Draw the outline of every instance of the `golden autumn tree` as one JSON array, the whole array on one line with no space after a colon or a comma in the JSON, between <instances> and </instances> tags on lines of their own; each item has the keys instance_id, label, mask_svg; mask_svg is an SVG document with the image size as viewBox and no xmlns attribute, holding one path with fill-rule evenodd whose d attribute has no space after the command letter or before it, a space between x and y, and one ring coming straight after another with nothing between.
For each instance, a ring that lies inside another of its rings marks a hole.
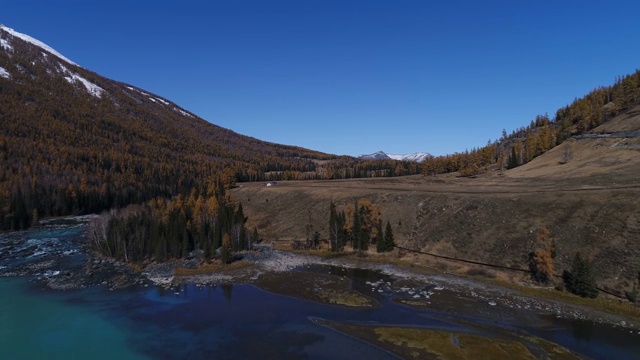
<instances>
[{"instance_id":1,"label":"golden autumn tree","mask_svg":"<svg viewBox=\"0 0 640 360\"><path fill-rule=\"evenodd\" d=\"M536 234L536 238L537 248L529 255L529 265L532 277L536 281L545 284L549 282L554 273L555 242L547 227L543 227L538 230Z\"/></svg>"}]
</instances>

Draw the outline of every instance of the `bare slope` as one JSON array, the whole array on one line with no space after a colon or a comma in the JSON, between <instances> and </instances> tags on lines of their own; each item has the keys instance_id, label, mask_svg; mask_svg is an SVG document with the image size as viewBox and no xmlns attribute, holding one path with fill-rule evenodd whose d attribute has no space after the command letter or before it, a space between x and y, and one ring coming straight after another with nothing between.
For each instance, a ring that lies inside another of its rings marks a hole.
<instances>
[{"instance_id":1,"label":"bare slope","mask_svg":"<svg viewBox=\"0 0 640 360\"><path fill-rule=\"evenodd\" d=\"M640 267L640 139L571 139L528 164L506 172L487 174L476 179L460 178L451 175L432 177L415 176L391 179L374 179L319 182L282 182L274 187L264 187L259 184L245 184L233 193L244 204L250 227L257 226L268 239L305 239L309 225L321 232L323 239L328 237L328 217L330 200L341 207L360 199L368 199L382 205L384 219L392 222L397 242L401 245L439 254L517 267L526 268L528 254L536 248L535 233L540 227L548 227L557 243L556 273L568 268L575 253L579 251L594 261L600 284L617 290L628 289ZM637 126L621 124L628 131L637 131ZM565 164L567 147L572 155ZM419 261L431 261L426 257Z\"/></svg>"}]
</instances>

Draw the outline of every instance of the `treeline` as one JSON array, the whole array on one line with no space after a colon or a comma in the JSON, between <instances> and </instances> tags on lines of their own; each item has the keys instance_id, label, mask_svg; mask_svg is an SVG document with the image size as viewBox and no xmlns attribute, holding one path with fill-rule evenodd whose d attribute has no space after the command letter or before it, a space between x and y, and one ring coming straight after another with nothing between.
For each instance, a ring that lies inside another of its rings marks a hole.
<instances>
[{"instance_id":1,"label":"treeline","mask_svg":"<svg viewBox=\"0 0 640 360\"><path fill-rule=\"evenodd\" d=\"M395 244L391 225L388 220L384 230L380 204L373 204L368 200L363 200L359 202L357 200L353 205L349 204L341 211L337 211L335 204L331 201L329 212L329 238L331 251L338 252L343 251L347 244L351 246L354 251L367 251L371 245L376 245L376 252L384 252L393 250Z\"/></svg>"},{"instance_id":2,"label":"treeline","mask_svg":"<svg viewBox=\"0 0 640 360\"><path fill-rule=\"evenodd\" d=\"M383 160L366 160L349 157L341 157L336 160L325 164L319 170L323 179L340 179L359 178L382 177L390 177L412 175L421 173L422 169L419 163L411 161Z\"/></svg>"},{"instance_id":3,"label":"treeline","mask_svg":"<svg viewBox=\"0 0 640 360\"><path fill-rule=\"evenodd\" d=\"M462 176L472 176L477 175L487 170L489 166L496 165L501 169L512 168L525 164L564 141L571 136L582 134L600 125L626 110L640 103L640 69L633 74L617 78L612 86L605 86L595 89L583 97L575 100L571 104L557 110L554 118L550 119L547 114L537 116L528 125L515 130L508 134L504 129L501 137L497 140L488 142L487 146L476 148L460 153L430 158L426 159L422 166L422 173L429 175L454 172L460 172Z\"/></svg>"},{"instance_id":4,"label":"treeline","mask_svg":"<svg viewBox=\"0 0 640 360\"><path fill-rule=\"evenodd\" d=\"M201 251L203 259L208 260L218 256L225 262L229 261L232 252L248 249L258 240L257 229L250 233L245 226L246 220L241 203L237 204L223 192L210 194L206 192L200 193L194 190L187 199L180 195L170 200L158 198L141 205L132 205L120 210L114 210L95 219L91 224L89 233L96 249L105 256L128 262L140 262L146 260L163 261L188 257L193 251Z\"/></svg>"},{"instance_id":5,"label":"treeline","mask_svg":"<svg viewBox=\"0 0 640 360\"><path fill-rule=\"evenodd\" d=\"M272 171L265 173L262 180L271 181L294 180L317 180L340 179L381 177L391 177L420 174L422 170L420 163L409 161L385 160L367 160L345 156L341 156L333 160L316 165L312 170L304 171L286 170Z\"/></svg>"}]
</instances>

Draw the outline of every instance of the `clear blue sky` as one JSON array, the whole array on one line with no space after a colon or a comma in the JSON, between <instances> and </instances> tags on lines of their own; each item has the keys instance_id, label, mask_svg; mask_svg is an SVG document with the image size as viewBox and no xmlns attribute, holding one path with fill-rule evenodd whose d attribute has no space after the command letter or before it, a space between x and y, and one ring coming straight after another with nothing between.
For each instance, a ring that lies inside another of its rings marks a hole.
<instances>
[{"instance_id":1,"label":"clear blue sky","mask_svg":"<svg viewBox=\"0 0 640 360\"><path fill-rule=\"evenodd\" d=\"M297 145L330 153L356 155L380 150L398 154L426 151L438 156L485 145L489 139L499 138L503 128L509 131L529 123L538 114L554 115L556 110L598 86L611 84L617 76L634 72L640 65L640 4L636 1L417 1L335 0L187 1L5 0L0 7L0 23L41 40L80 65L112 79L129 83L164 97L211 122L243 134L278 143Z\"/></svg>"}]
</instances>

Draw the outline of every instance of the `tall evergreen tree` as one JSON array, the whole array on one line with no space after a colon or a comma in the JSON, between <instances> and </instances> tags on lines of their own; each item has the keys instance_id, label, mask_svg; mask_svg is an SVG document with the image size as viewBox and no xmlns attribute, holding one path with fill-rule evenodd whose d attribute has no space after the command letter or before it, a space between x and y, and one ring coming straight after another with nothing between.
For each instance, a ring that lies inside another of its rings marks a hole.
<instances>
[{"instance_id":1,"label":"tall evergreen tree","mask_svg":"<svg viewBox=\"0 0 640 360\"><path fill-rule=\"evenodd\" d=\"M355 203L353 216L353 220L351 232L351 238L352 246L354 250L360 250L361 231L360 218L358 210L358 203L356 199Z\"/></svg>"},{"instance_id":2,"label":"tall evergreen tree","mask_svg":"<svg viewBox=\"0 0 640 360\"><path fill-rule=\"evenodd\" d=\"M384 242L385 244L385 251L392 251L395 246L394 236L393 233L391 225L389 221L387 221L385 232Z\"/></svg>"},{"instance_id":3,"label":"tall evergreen tree","mask_svg":"<svg viewBox=\"0 0 640 360\"><path fill-rule=\"evenodd\" d=\"M515 146L511 148L511 153L509 157L507 168L510 169L517 167L519 164L517 155L516 151Z\"/></svg>"},{"instance_id":4,"label":"tall evergreen tree","mask_svg":"<svg viewBox=\"0 0 640 360\"><path fill-rule=\"evenodd\" d=\"M382 221L379 221L377 225L376 244L376 251L379 253L384 252L386 249L384 236L382 224Z\"/></svg>"},{"instance_id":5,"label":"tall evergreen tree","mask_svg":"<svg viewBox=\"0 0 640 360\"><path fill-rule=\"evenodd\" d=\"M563 278L566 288L571 292L582 297L587 297L594 298L598 296L598 292L595 280L595 276L588 261L582 258L582 257L578 251L575 256L572 263L571 271L563 271Z\"/></svg>"},{"instance_id":6,"label":"tall evergreen tree","mask_svg":"<svg viewBox=\"0 0 640 360\"><path fill-rule=\"evenodd\" d=\"M329 225L329 238L331 246L331 251L338 251L339 248L338 243L338 238L340 229L338 227L338 218L335 205L331 200L330 206Z\"/></svg>"},{"instance_id":7,"label":"tall evergreen tree","mask_svg":"<svg viewBox=\"0 0 640 360\"><path fill-rule=\"evenodd\" d=\"M361 225L360 234L359 246L359 250L364 251L368 251L371 235L371 228L366 226ZM364 217L362 212L361 211L359 215L360 217L360 223L363 224L364 222ZM361 210L363 209L361 206Z\"/></svg>"},{"instance_id":8,"label":"tall evergreen tree","mask_svg":"<svg viewBox=\"0 0 640 360\"><path fill-rule=\"evenodd\" d=\"M345 228L346 220L346 216L343 210L342 212L338 213L337 219L338 237L337 241L338 245L337 249L338 251L342 251L348 240L348 236L347 232Z\"/></svg>"}]
</instances>

